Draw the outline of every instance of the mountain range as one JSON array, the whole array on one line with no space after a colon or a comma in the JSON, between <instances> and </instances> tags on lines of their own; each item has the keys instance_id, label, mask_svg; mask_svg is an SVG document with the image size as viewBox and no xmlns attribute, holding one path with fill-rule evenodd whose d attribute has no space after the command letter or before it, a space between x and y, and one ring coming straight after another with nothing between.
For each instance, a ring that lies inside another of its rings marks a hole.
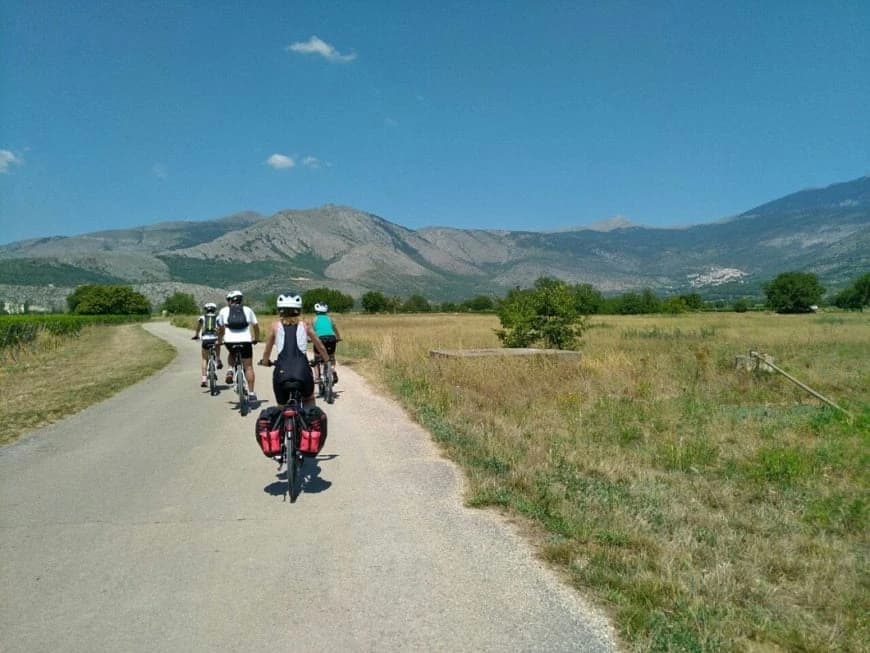
<instances>
[{"instance_id":1,"label":"mountain range","mask_svg":"<svg viewBox=\"0 0 870 653\"><path fill-rule=\"evenodd\" d=\"M327 286L358 297L371 289L399 297L417 293L431 300L464 299L480 294L503 295L509 288L529 286L543 274L574 283L588 283L607 294L650 288L661 294L695 291L709 298L758 295L762 284L783 271L813 271L829 289L841 288L870 268L870 176L818 189L804 190L767 203L724 221L679 228L640 227L620 218L588 227L549 232L465 229L433 227L412 230L378 216L349 207L332 205L307 210L285 210L268 217L249 211L210 221L159 223L141 227L20 241L0 246L0 300L60 308L67 293L80 283L129 283L157 304L174 291L192 292L200 302L237 287L250 296Z\"/></svg>"}]
</instances>

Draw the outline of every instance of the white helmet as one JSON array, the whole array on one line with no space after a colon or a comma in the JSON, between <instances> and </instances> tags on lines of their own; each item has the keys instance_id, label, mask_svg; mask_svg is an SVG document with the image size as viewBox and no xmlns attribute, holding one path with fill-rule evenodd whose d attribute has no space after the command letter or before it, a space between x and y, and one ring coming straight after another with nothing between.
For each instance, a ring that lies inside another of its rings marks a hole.
<instances>
[{"instance_id":1,"label":"white helmet","mask_svg":"<svg viewBox=\"0 0 870 653\"><path fill-rule=\"evenodd\" d=\"M327 313L328 311L328 305L324 303L316 303L314 307L315 312L318 313Z\"/></svg>"},{"instance_id":2,"label":"white helmet","mask_svg":"<svg viewBox=\"0 0 870 653\"><path fill-rule=\"evenodd\" d=\"M301 309L302 305L302 297L297 294L293 294L289 293L279 295L277 299L277 308L281 309L282 308Z\"/></svg>"},{"instance_id":3,"label":"white helmet","mask_svg":"<svg viewBox=\"0 0 870 653\"><path fill-rule=\"evenodd\" d=\"M214 312L218 309L217 308L216 304L212 302L208 302L203 305L204 310L208 313Z\"/></svg>"},{"instance_id":4,"label":"white helmet","mask_svg":"<svg viewBox=\"0 0 870 653\"><path fill-rule=\"evenodd\" d=\"M243 298L243 293L239 290L231 290L226 296L227 301L232 301L237 300L241 301Z\"/></svg>"}]
</instances>

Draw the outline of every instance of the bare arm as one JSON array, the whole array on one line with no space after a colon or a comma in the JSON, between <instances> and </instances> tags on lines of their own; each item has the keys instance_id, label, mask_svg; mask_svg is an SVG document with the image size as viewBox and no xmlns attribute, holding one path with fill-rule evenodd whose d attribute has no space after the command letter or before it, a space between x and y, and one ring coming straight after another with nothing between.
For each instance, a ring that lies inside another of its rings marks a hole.
<instances>
[{"instance_id":1,"label":"bare arm","mask_svg":"<svg viewBox=\"0 0 870 653\"><path fill-rule=\"evenodd\" d=\"M333 320L332 323L333 329L335 333L335 335L337 340L341 340L342 339L337 325Z\"/></svg>"},{"instance_id":2,"label":"bare arm","mask_svg":"<svg viewBox=\"0 0 870 653\"><path fill-rule=\"evenodd\" d=\"M263 354L261 359L261 363L268 364L272 349L275 343L277 328L279 324L279 321L274 321L271 327L269 334L265 343Z\"/></svg>"}]
</instances>

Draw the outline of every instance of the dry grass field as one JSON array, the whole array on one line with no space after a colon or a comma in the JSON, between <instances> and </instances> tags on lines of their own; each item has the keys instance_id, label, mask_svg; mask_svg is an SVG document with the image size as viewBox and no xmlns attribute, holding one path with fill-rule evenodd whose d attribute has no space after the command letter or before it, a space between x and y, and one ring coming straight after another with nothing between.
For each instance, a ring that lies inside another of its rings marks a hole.
<instances>
[{"instance_id":1,"label":"dry grass field","mask_svg":"<svg viewBox=\"0 0 870 653\"><path fill-rule=\"evenodd\" d=\"M138 323L116 326L86 326L78 336L55 336L43 331L33 346L19 353L15 360L9 356L0 359L0 445L14 441L24 433L61 419L105 398L161 369L174 357L176 351L171 346L147 332Z\"/></svg>"},{"instance_id":2,"label":"dry grass field","mask_svg":"<svg viewBox=\"0 0 870 653\"><path fill-rule=\"evenodd\" d=\"M539 545L540 554L611 613L628 648L641 651L866 651L870 642L868 568L868 459L870 430L870 315L834 313L796 316L748 313L591 318L579 358L431 358L429 350L496 347L497 317L476 315L336 316L344 339L338 350L338 365L351 364L396 394L468 475L470 506L498 506L526 526ZM851 420L777 374L734 369L735 357L752 349L773 356L777 365L853 414Z\"/></svg>"}]
</instances>

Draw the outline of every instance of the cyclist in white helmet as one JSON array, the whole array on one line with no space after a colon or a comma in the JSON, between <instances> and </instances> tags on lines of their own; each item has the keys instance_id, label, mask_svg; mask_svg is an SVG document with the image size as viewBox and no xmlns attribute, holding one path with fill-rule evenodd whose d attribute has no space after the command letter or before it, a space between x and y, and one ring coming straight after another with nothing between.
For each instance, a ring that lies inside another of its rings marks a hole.
<instances>
[{"instance_id":1,"label":"cyclist in white helmet","mask_svg":"<svg viewBox=\"0 0 870 653\"><path fill-rule=\"evenodd\" d=\"M219 332L219 341L227 347L228 355L228 370L225 382L230 385L233 381L234 354L230 351L229 345L241 345L241 357L249 392L248 399L249 403L258 403L254 390L255 376L253 365L253 345L259 341L259 326L256 314L251 308L243 304L243 293L238 290L234 290L227 294L228 305L221 310L218 316Z\"/></svg>"},{"instance_id":2,"label":"cyclist in white helmet","mask_svg":"<svg viewBox=\"0 0 870 653\"><path fill-rule=\"evenodd\" d=\"M264 349L260 365L269 365L273 347L276 353L276 359L273 374L273 388L277 405L284 405L290 398L289 382L302 382L303 406L310 407L315 405L313 376L307 357L307 344L310 339L316 352L325 357L328 355L326 349L310 325L301 317L302 301L301 295L290 292L278 295L277 304L279 318L271 326Z\"/></svg>"},{"instance_id":3,"label":"cyclist in white helmet","mask_svg":"<svg viewBox=\"0 0 870 653\"><path fill-rule=\"evenodd\" d=\"M337 326L333 320L328 314L329 308L327 304L318 302L314 306L316 315L313 321L313 329L324 345L329 355L329 359L332 364L333 372L333 382L336 383L338 379L338 375L335 371L335 352L337 343L341 340L340 332ZM314 378L316 385L320 380L320 368L318 364L323 360L315 351L314 360Z\"/></svg>"},{"instance_id":4,"label":"cyclist in white helmet","mask_svg":"<svg viewBox=\"0 0 870 653\"><path fill-rule=\"evenodd\" d=\"M217 318L217 307L215 303L208 302L203 305L203 314L199 317L193 340L197 340L201 338L202 342L201 353L201 387L207 387L206 369L207 365L209 348L213 345L216 345L217 366L220 370L223 366L220 356L220 348L218 344L218 340L219 326Z\"/></svg>"}]
</instances>

